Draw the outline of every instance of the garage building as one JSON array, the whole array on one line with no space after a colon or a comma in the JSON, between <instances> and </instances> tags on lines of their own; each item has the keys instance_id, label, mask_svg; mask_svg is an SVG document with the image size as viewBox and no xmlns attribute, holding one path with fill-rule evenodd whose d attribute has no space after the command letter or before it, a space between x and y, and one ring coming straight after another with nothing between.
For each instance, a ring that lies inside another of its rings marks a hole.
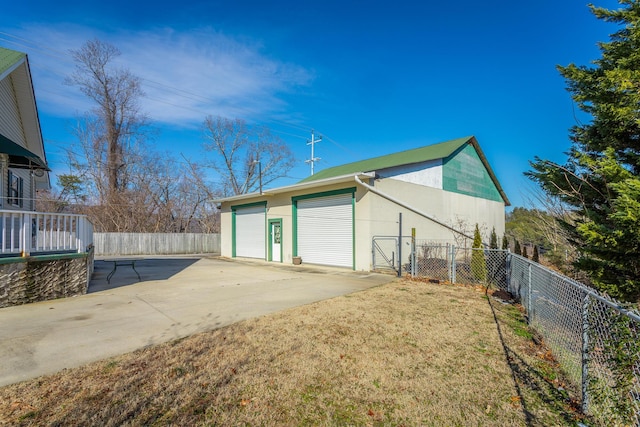
<instances>
[{"instance_id":1,"label":"garage building","mask_svg":"<svg viewBox=\"0 0 640 427\"><path fill-rule=\"evenodd\" d=\"M218 200L221 210L221 251L223 256L254 258L274 262L292 263L294 257L300 257L303 263L335 266L367 271L372 270L372 245L375 237L397 236L399 232L399 213L403 218L403 235L415 227L417 239L448 242L461 232L467 233L477 224L484 230L495 229L499 236L504 234L505 208L509 202L475 138L472 136L325 169L293 185Z\"/></svg>"}]
</instances>

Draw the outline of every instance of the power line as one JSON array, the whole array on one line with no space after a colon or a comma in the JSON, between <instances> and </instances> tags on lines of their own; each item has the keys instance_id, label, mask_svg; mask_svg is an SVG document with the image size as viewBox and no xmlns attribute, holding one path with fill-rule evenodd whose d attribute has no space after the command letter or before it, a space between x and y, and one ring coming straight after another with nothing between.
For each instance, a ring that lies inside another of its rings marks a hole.
<instances>
[{"instance_id":1,"label":"power line","mask_svg":"<svg viewBox=\"0 0 640 427\"><path fill-rule=\"evenodd\" d=\"M0 39L8 43L27 48L44 54L52 58L60 59L69 64L73 64L74 61L69 57L69 53L62 52L42 45L36 42L26 39L4 32L0 32L0 34L7 37L0 37ZM138 77L150 86L160 89L169 89L178 96L193 101L201 101L213 103L219 103L214 99L177 87L143 77ZM302 125L273 118L269 118L265 123L276 123L297 130L305 130L309 128ZM179 108L196 112L202 113L206 115L206 111L172 103L161 98L146 96L149 99ZM243 111L249 115L257 113L258 111L239 106L233 106L235 110ZM288 134L297 138L304 139L305 137L298 135ZM25 42L21 43L5 38L8 37ZM57 94L66 96L66 92ZM50 90L49 93L55 93ZM233 84L233 82L226 82ZM49 70L55 72L54 70Z\"/></svg>"},{"instance_id":2,"label":"power line","mask_svg":"<svg viewBox=\"0 0 640 427\"><path fill-rule=\"evenodd\" d=\"M0 40L38 52L72 65L74 62L70 57L70 53L57 50L43 45L37 42L30 40L5 32L0 31ZM152 88L173 92L177 96L191 101L208 102L214 104L219 102L212 98L180 88L143 77L139 78ZM145 98L150 100L177 108L194 112L200 113L206 116L206 111L202 108L195 108L191 106L177 104L161 97L145 95ZM291 122L273 118L269 118L263 123L271 123L276 124L296 130L305 130L309 128L301 124ZM321 159L315 156L314 147L315 143L322 141L322 135L316 140L312 130L312 141L307 143L311 146L311 158L305 162L311 165L311 174L314 174L314 164ZM306 139L306 137L274 128L270 130L274 133L288 136L300 139ZM356 153L325 135L326 139L341 149L355 155ZM230 108L253 115L259 111L239 106L234 106ZM38 89L43 91L70 99L68 91L58 92L45 89ZM55 74L59 75L56 70L50 69ZM255 124L260 125L259 121Z\"/></svg>"}]
</instances>

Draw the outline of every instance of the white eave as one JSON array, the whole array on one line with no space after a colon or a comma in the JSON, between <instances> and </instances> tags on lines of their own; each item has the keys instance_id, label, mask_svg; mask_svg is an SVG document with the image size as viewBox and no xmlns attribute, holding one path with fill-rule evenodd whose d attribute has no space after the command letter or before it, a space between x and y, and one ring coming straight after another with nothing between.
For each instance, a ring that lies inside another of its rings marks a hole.
<instances>
[{"instance_id":1,"label":"white eave","mask_svg":"<svg viewBox=\"0 0 640 427\"><path fill-rule=\"evenodd\" d=\"M265 190L261 193L257 192L233 196L214 200L214 203L220 203L241 201L265 197L270 197L279 194L304 190L341 183L355 182L355 177L364 178L366 179L375 178L375 172L359 172L340 176L323 179L315 181L305 182L292 185Z\"/></svg>"}]
</instances>

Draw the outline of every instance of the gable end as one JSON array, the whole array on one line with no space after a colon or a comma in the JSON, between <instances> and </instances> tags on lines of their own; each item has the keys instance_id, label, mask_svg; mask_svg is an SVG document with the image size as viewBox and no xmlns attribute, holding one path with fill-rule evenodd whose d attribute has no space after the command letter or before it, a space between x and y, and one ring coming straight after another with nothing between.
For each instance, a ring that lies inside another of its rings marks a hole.
<instances>
[{"instance_id":1,"label":"gable end","mask_svg":"<svg viewBox=\"0 0 640 427\"><path fill-rule=\"evenodd\" d=\"M503 198L500 192L481 158L475 148L472 144L466 144L444 160L443 165L443 190L499 202L506 202Z\"/></svg>"}]
</instances>

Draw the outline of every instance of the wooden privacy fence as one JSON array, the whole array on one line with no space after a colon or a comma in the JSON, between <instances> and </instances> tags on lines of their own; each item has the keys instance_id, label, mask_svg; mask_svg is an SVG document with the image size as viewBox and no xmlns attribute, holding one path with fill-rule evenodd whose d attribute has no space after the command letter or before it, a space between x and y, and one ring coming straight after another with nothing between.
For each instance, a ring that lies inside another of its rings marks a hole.
<instances>
[{"instance_id":1,"label":"wooden privacy fence","mask_svg":"<svg viewBox=\"0 0 640 427\"><path fill-rule=\"evenodd\" d=\"M185 254L220 253L220 234L184 233L94 233L95 256L128 255L160 255Z\"/></svg>"}]
</instances>

